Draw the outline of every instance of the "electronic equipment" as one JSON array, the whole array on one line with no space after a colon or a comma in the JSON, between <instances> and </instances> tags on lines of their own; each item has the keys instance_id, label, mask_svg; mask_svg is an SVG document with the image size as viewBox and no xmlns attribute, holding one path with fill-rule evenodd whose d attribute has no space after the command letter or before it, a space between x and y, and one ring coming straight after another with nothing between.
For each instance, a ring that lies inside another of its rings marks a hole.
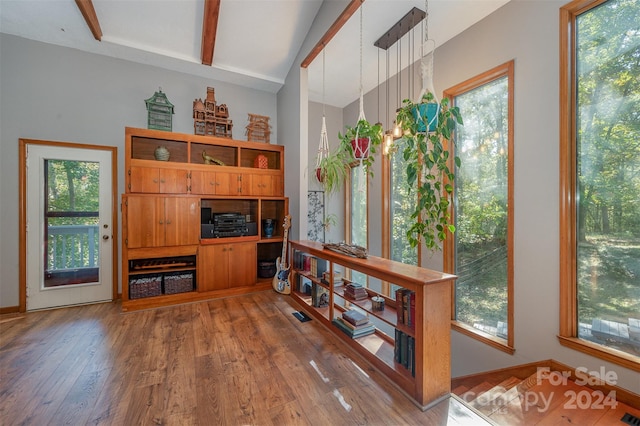
<instances>
[{"instance_id":1,"label":"electronic equipment","mask_svg":"<svg viewBox=\"0 0 640 426\"><path fill-rule=\"evenodd\" d=\"M250 235L245 216L239 213L213 213L211 216L211 224L201 224L201 238L207 238L236 237Z\"/></svg>"},{"instance_id":2,"label":"electronic equipment","mask_svg":"<svg viewBox=\"0 0 640 426\"><path fill-rule=\"evenodd\" d=\"M212 209L209 207L201 207L201 224L209 224L211 223L212 213Z\"/></svg>"}]
</instances>

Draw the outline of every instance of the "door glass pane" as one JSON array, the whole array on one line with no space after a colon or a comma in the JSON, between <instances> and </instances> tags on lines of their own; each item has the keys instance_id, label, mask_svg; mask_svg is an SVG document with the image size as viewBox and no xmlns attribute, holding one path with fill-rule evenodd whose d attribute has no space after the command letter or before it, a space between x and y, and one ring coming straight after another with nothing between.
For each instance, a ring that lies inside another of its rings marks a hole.
<instances>
[{"instance_id":1,"label":"door glass pane","mask_svg":"<svg viewBox=\"0 0 640 426\"><path fill-rule=\"evenodd\" d=\"M637 18L640 14L640 3L611 0L577 17L576 33L577 97L576 129L577 139L577 177L576 258L578 337L638 356L640 352L640 118L640 87L638 83L640 42L640 33Z\"/></svg>"},{"instance_id":2,"label":"door glass pane","mask_svg":"<svg viewBox=\"0 0 640 426\"><path fill-rule=\"evenodd\" d=\"M46 188L44 218L46 236L45 240L46 248L44 287L50 287L98 282L99 275L99 163L95 162L45 159L45 184Z\"/></svg>"},{"instance_id":3,"label":"door glass pane","mask_svg":"<svg viewBox=\"0 0 640 426\"><path fill-rule=\"evenodd\" d=\"M456 223L455 242L456 273L459 277L455 286L455 319L497 337L507 338L508 292L507 257L508 201L508 77L502 77L456 97L455 102L464 118L464 126L460 126L456 134L457 155L461 158L461 167L457 170L455 219Z\"/></svg>"}]
</instances>

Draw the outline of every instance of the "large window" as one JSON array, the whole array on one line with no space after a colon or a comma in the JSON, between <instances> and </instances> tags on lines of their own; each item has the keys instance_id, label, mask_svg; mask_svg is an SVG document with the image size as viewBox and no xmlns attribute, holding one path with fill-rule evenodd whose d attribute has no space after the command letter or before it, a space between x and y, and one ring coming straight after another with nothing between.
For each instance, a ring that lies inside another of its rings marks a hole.
<instances>
[{"instance_id":1,"label":"large window","mask_svg":"<svg viewBox=\"0 0 640 426\"><path fill-rule=\"evenodd\" d=\"M570 3L561 9L561 135L560 171L561 311L560 339L563 344L640 371L640 29L638 22L640 3L636 0L583 1Z\"/></svg>"},{"instance_id":2,"label":"large window","mask_svg":"<svg viewBox=\"0 0 640 426\"><path fill-rule=\"evenodd\" d=\"M455 328L507 352L513 352L513 300L512 233L513 213L512 190L513 163L512 159L513 145L512 113L513 109L513 60L446 91L445 95L459 108L465 124L457 128L455 136L455 150L462 163L456 170L454 216L456 231L452 238L445 243L447 269L458 276L454 289L453 311Z\"/></svg>"},{"instance_id":3,"label":"large window","mask_svg":"<svg viewBox=\"0 0 640 426\"><path fill-rule=\"evenodd\" d=\"M411 247L407 237L407 232L411 226L413 220L411 216L414 211L417 201L416 188L410 188L407 183L403 153L406 142L402 139L398 139L394 142L395 146L394 152L389 154L388 160L389 162L389 206L388 210L390 227L389 254L390 259L407 264L414 265L419 265L419 247Z\"/></svg>"},{"instance_id":4,"label":"large window","mask_svg":"<svg viewBox=\"0 0 640 426\"><path fill-rule=\"evenodd\" d=\"M346 234L348 237L347 243L357 245L368 249L368 212L367 210L368 198L367 177L363 171L363 165L359 163L354 163L350 169L349 180L348 178L346 195L347 199L347 230ZM357 271L351 271L350 279L355 282L363 284L367 284L367 276Z\"/></svg>"}]
</instances>

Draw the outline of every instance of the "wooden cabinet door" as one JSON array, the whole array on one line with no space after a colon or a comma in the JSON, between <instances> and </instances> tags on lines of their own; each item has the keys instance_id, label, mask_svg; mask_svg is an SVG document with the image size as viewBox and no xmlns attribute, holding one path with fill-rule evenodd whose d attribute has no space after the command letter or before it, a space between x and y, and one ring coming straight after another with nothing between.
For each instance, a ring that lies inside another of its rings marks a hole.
<instances>
[{"instance_id":1,"label":"wooden cabinet door","mask_svg":"<svg viewBox=\"0 0 640 426\"><path fill-rule=\"evenodd\" d=\"M129 190L133 193L159 193L159 168L131 166L129 170Z\"/></svg>"},{"instance_id":2,"label":"wooden cabinet door","mask_svg":"<svg viewBox=\"0 0 640 426\"><path fill-rule=\"evenodd\" d=\"M198 257L198 289L202 292L255 285L257 278L257 252L256 243L238 243L202 246L199 248Z\"/></svg>"},{"instance_id":3,"label":"wooden cabinet door","mask_svg":"<svg viewBox=\"0 0 640 426\"><path fill-rule=\"evenodd\" d=\"M251 174L251 195L262 196L282 196L284 191L283 190L282 178L279 176L268 174Z\"/></svg>"},{"instance_id":4,"label":"wooden cabinet door","mask_svg":"<svg viewBox=\"0 0 640 426\"><path fill-rule=\"evenodd\" d=\"M249 177L251 181L250 186L251 195L255 195L257 196L264 195L269 191L270 187L270 176L257 174L253 174Z\"/></svg>"},{"instance_id":5,"label":"wooden cabinet door","mask_svg":"<svg viewBox=\"0 0 640 426\"><path fill-rule=\"evenodd\" d=\"M168 169L153 167L130 166L129 186L130 192L139 193L186 193L188 188L188 171L185 169Z\"/></svg>"},{"instance_id":6,"label":"wooden cabinet door","mask_svg":"<svg viewBox=\"0 0 640 426\"><path fill-rule=\"evenodd\" d=\"M125 237L128 248L155 247L164 245L165 238L164 231L164 197L128 196L125 201L126 205L127 234Z\"/></svg>"},{"instance_id":7,"label":"wooden cabinet door","mask_svg":"<svg viewBox=\"0 0 640 426\"><path fill-rule=\"evenodd\" d=\"M228 264L229 254L227 245L212 245L208 246L200 246L198 253L198 278L197 287L200 292L204 292L229 288L229 282L228 275L229 268Z\"/></svg>"},{"instance_id":8,"label":"wooden cabinet door","mask_svg":"<svg viewBox=\"0 0 640 426\"><path fill-rule=\"evenodd\" d=\"M283 179L282 175L272 175L271 177L272 179L271 196L280 196L278 197L284 196L284 190Z\"/></svg>"},{"instance_id":9,"label":"wooden cabinet door","mask_svg":"<svg viewBox=\"0 0 640 426\"><path fill-rule=\"evenodd\" d=\"M164 245L168 246L185 245L192 245L199 244L200 230L200 205L199 198L193 197L164 197L165 231L165 240Z\"/></svg>"},{"instance_id":10,"label":"wooden cabinet door","mask_svg":"<svg viewBox=\"0 0 640 426\"><path fill-rule=\"evenodd\" d=\"M215 195L217 186L216 177L217 173L213 172L199 171L191 171L191 194Z\"/></svg>"},{"instance_id":11,"label":"wooden cabinet door","mask_svg":"<svg viewBox=\"0 0 640 426\"><path fill-rule=\"evenodd\" d=\"M215 189L217 195L237 195L237 180L235 176L232 176L232 174L227 172L217 172L215 179Z\"/></svg>"},{"instance_id":12,"label":"wooden cabinet door","mask_svg":"<svg viewBox=\"0 0 640 426\"><path fill-rule=\"evenodd\" d=\"M229 287L241 287L254 285L257 280L257 249L255 243L238 243L229 245Z\"/></svg>"},{"instance_id":13,"label":"wooden cabinet door","mask_svg":"<svg viewBox=\"0 0 640 426\"><path fill-rule=\"evenodd\" d=\"M159 188L157 192L162 193L173 194L187 193L188 187L188 171L185 169L159 169Z\"/></svg>"}]
</instances>

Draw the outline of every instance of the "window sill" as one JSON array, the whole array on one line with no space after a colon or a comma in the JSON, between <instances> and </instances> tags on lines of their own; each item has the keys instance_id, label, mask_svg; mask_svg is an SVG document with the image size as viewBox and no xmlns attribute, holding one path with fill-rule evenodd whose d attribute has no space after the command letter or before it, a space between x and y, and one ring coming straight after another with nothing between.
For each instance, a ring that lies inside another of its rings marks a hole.
<instances>
[{"instance_id":1,"label":"window sill","mask_svg":"<svg viewBox=\"0 0 640 426\"><path fill-rule=\"evenodd\" d=\"M451 325L452 329L488 345L494 348L509 354L512 355L515 353L515 348L508 345L506 340L486 333L460 322L452 320Z\"/></svg>"},{"instance_id":2,"label":"window sill","mask_svg":"<svg viewBox=\"0 0 640 426\"><path fill-rule=\"evenodd\" d=\"M640 357L639 357L601 345L581 339L573 337L558 336L560 344L570 348L618 365L625 367L634 371L640 372Z\"/></svg>"}]
</instances>

